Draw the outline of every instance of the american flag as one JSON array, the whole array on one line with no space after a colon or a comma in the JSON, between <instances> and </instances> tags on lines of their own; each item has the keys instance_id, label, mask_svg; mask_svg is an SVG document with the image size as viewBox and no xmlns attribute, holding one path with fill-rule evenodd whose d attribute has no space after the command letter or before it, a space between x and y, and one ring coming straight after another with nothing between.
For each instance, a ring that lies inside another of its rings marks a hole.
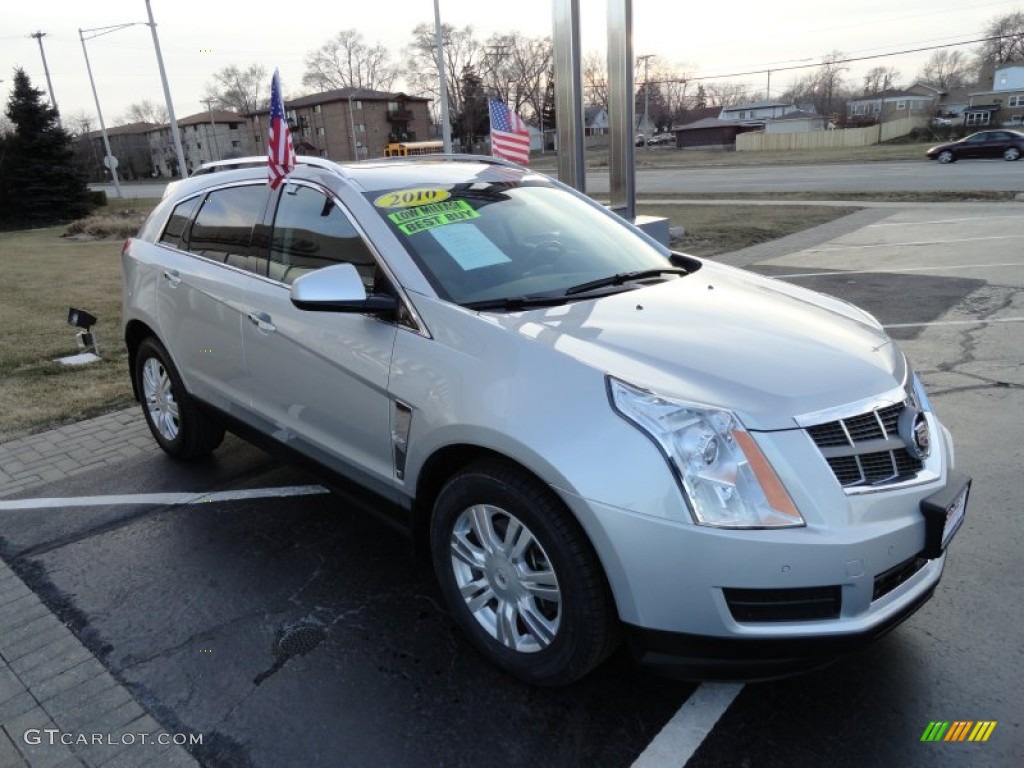
<instances>
[{"instance_id":1,"label":"american flag","mask_svg":"<svg viewBox=\"0 0 1024 768\"><path fill-rule=\"evenodd\" d=\"M492 99L489 103L492 155L522 164L528 164L530 140L528 128L524 121L503 103Z\"/></svg>"},{"instance_id":2,"label":"american flag","mask_svg":"<svg viewBox=\"0 0 1024 768\"><path fill-rule=\"evenodd\" d=\"M279 72L276 68L272 80L270 112L270 122L268 134L268 182L272 190L276 189L279 185L295 167L296 162L294 149L288 125L285 116L281 93Z\"/></svg>"}]
</instances>

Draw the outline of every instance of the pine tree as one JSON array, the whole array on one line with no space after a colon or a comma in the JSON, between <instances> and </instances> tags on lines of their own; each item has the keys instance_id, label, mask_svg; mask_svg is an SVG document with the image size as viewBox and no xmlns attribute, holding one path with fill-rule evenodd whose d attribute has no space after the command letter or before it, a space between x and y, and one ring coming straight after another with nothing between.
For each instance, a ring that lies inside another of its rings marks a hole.
<instances>
[{"instance_id":1,"label":"pine tree","mask_svg":"<svg viewBox=\"0 0 1024 768\"><path fill-rule=\"evenodd\" d=\"M33 88L27 75L21 68L15 70L14 85L5 113L14 125L14 133L3 138L0 144L0 227L44 226L84 216L91 208L84 176L74 163L73 143L69 135L59 126L57 110L43 102L41 90Z\"/></svg>"}]
</instances>

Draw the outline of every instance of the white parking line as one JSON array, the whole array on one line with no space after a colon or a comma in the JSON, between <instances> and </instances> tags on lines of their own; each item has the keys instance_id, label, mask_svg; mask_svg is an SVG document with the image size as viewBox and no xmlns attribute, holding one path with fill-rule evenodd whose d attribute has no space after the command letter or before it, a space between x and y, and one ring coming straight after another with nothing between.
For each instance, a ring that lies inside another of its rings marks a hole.
<instances>
[{"instance_id":1,"label":"white parking line","mask_svg":"<svg viewBox=\"0 0 1024 768\"><path fill-rule=\"evenodd\" d=\"M249 489L202 494L192 493L164 493L37 498L6 500L0 500L0 511L53 508L136 505L186 505L211 502L313 495L329 493L327 489L319 485Z\"/></svg>"},{"instance_id":2,"label":"white parking line","mask_svg":"<svg viewBox=\"0 0 1024 768\"><path fill-rule=\"evenodd\" d=\"M936 326L978 325L1024 322L1024 317L1012 317L1008 318L1000 318L969 320L960 320L938 321L915 323L910 323L888 324L883 326L885 329Z\"/></svg>"},{"instance_id":3,"label":"white parking line","mask_svg":"<svg viewBox=\"0 0 1024 768\"><path fill-rule=\"evenodd\" d=\"M918 221L908 222L904 221L896 222L882 222L868 225L866 228L881 227L890 227L897 226L905 228L910 226L927 225L935 225L953 223L957 223L967 221L973 222L982 221L988 221L994 219L1011 219L1020 220L1020 213L1012 215L987 216L985 215L970 217L943 219L928 221Z\"/></svg>"},{"instance_id":4,"label":"white parking line","mask_svg":"<svg viewBox=\"0 0 1024 768\"><path fill-rule=\"evenodd\" d=\"M1005 262L1001 263L973 264L942 266L895 268L889 269L857 270L844 270L782 274L770 276L779 279L807 277L866 274L882 274L912 272L934 272L941 271L974 270L989 268L1024 267L1024 262Z\"/></svg>"},{"instance_id":5,"label":"white parking line","mask_svg":"<svg viewBox=\"0 0 1024 768\"><path fill-rule=\"evenodd\" d=\"M631 768L679 768L687 763L720 718L743 688L743 683L703 683L696 689L679 710L657 735L633 764Z\"/></svg>"},{"instance_id":6,"label":"white parking line","mask_svg":"<svg viewBox=\"0 0 1024 768\"><path fill-rule=\"evenodd\" d=\"M972 243L983 241L1015 239L1022 239L1024 235L996 235L992 236L970 238L899 242L893 243L873 243L869 244L839 243L830 248L808 249L804 253L833 253L860 249L883 248L894 248L912 246L932 246L963 242Z\"/></svg>"}]
</instances>

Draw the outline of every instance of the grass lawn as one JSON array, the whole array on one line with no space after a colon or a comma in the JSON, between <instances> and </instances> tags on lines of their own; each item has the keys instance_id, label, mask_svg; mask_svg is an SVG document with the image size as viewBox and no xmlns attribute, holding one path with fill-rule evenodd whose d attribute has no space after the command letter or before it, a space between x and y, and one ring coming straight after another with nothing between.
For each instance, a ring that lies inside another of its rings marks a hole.
<instances>
[{"instance_id":1,"label":"grass lawn","mask_svg":"<svg viewBox=\"0 0 1024 768\"><path fill-rule=\"evenodd\" d=\"M658 205L645 206L642 201L637 201L637 213L669 218L672 226L683 226L686 233L682 241L673 241L673 248L698 256L713 256L782 237L839 218L859 209L852 207L833 207L790 205L759 206L751 205Z\"/></svg>"},{"instance_id":2,"label":"grass lawn","mask_svg":"<svg viewBox=\"0 0 1024 768\"><path fill-rule=\"evenodd\" d=\"M127 353L121 340L121 277L120 252L123 239L107 239L84 242L61 237L63 226L0 234L0 323L0 442L131 404L131 390L127 367ZM99 317L95 329L104 361L81 367L69 367L53 361L57 357L76 354L75 329L65 323L70 306L84 309Z\"/></svg>"}]
</instances>

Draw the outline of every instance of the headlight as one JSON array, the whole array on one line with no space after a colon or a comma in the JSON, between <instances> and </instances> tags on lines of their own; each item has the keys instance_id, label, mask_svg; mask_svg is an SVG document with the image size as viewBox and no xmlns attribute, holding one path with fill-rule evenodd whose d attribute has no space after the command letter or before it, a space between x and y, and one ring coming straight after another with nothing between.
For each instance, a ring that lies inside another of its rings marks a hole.
<instances>
[{"instance_id":1,"label":"headlight","mask_svg":"<svg viewBox=\"0 0 1024 768\"><path fill-rule=\"evenodd\" d=\"M667 399L609 377L608 383L611 402L618 413L650 437L665 456L681 485L696 523L703 525L732 528L770 528L800 526L805 524L786 490L754 440L731 411Z\"/></svg>"}]
</instances>

